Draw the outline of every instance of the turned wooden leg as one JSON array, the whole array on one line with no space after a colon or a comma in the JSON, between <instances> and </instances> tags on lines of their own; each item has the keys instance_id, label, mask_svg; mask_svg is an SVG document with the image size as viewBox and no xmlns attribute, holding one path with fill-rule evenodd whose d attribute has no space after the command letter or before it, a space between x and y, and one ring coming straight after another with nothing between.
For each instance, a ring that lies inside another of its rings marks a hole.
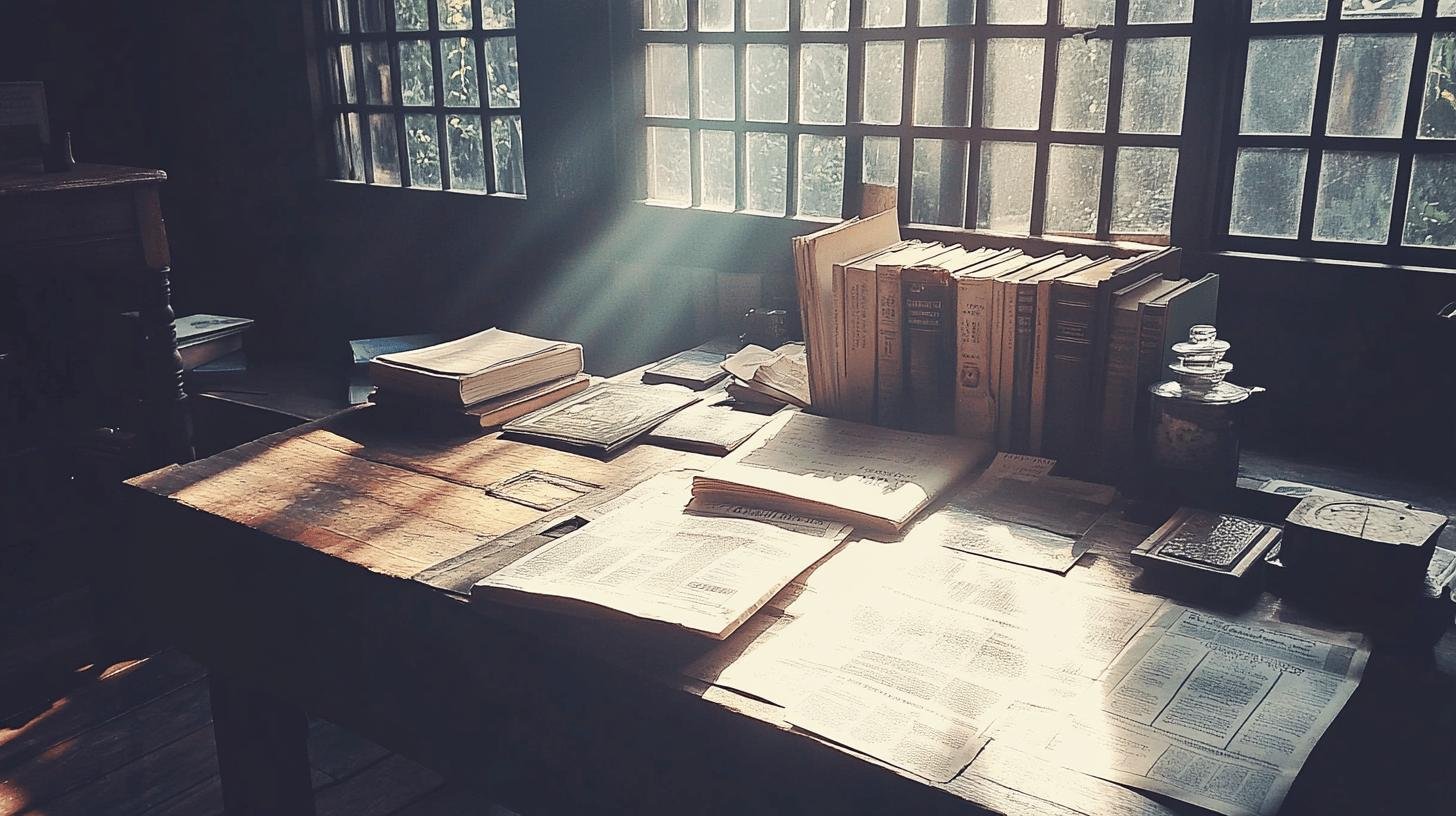
<instances>
[{"instance_id":1,"label":"turned wooden leg","mask_svg":"<svg viewBox=\"0 0 1456 816\"><path fill-rule=\"evenodd\" d=\"M210 678L211 703L225 814L229 816L315 816L307 742L308 727L306 714L298 707L265 693L211 673Z\"/></svg>"},{"instance_id":2,"label":"turned wooden leg","mask_svg":"<svg viewBox=\"0 0 1456 816\"><path fill-rule=\"evenodd\" d=\"M145 404L147 429L152 455L152 465L188 462L194 458L191 418L183 383L182 361L177 349L175 330L172 322L175 316L170 301L170 269L163 268L151 274L153 278L142 286L141 308L139 314L146 341L142 398Z\"/></svg>"}]
</instances>

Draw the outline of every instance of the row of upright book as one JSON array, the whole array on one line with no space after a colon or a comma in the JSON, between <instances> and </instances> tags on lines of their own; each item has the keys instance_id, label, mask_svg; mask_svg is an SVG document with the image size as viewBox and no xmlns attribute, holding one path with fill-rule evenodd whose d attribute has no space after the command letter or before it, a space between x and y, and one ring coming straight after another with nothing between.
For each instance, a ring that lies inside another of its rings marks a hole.
<instances>
[{"instance_id":1,"label":"row of upright book","mask_svg":"<svg viewBox=\"0 0 1456 816\"><path fill-rule=\"evenodd\" d=\"M1189 281L1178 275L1179 250L1171 248L1120 259L1064 249L1036 255L1017 248L970 247L901 239L894 212L844 222L794 242L802 321L808 346L811 401L817 413L879 425L994 441L999 450L1058 458L1065 469L1084 474L1115 474L1134 454L1146 387L1158 379L1170 344L1193 324L1214 322L1218 290L1216 274Z\"/></svg>"}]
</instances>

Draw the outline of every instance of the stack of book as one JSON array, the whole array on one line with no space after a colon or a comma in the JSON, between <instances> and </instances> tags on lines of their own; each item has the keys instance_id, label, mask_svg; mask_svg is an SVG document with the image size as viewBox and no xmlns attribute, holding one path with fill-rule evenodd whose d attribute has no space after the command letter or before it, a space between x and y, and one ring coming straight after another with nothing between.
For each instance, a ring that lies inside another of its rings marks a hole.
<instances>
[{"instance_id":1,"label":"stack of book","mask_svg":"<svg viewBox=\"0 0 1456 816\"><path fill-rule=\"evenodd\" d=\"M459 339L419 349L376 356L370 363L370 375L377 388L371 400L388 410L415 415L423 422L477 428L495 427L585 390L590 380L583 372L582 348L579 344L536 338L494 328Z\"/></svg>"},{"instance_id":2,"label":"stack of book","mask_svg":"<svg viewBox=\"0 0 1456 816\"><path fill-rule=\"evenodd\" d=\"M748 345L722 362L721 367L732 379L725 385L725 391L742 404L773 408L789 405L803 408L809 405L806 352L802 343L789 343L772 350L755 345Z\"/></svg>"},{"instance_id":3,"label":"stack of book","mask_svg":"<svg viewBox=\"0 0 1456 816\"><path fill-rule=\"evenodd\" d=\"M1157 379L1172 341L1198 322L1214 322L1218 287L1216 274L1192 282L1178 278L1179 250L1171 248L1127 258L1090 256L1069 250L1034 255L1017 248L993 249L901 239L893 213L843 223L795 241L796 272L808 354L808 378L814 409L825 415L899 428L993 440L1000 450L1056 457L1066 472L1110 475L1131 458L1146 387Z\"/></svg>"},{"instance_id":4,"label":"stack of book","mask_svg":"<svg viewBox=\"0 0 1456 816\"><path fill-rule=\"evenodd\" d=\"M412 334L385 337L357 339L348 341L350 357L346 398L350 406L367 402L375 387L369 373L370 362L378 356L415 350L442 343L446 338L435 334Z\"/></svg>"},{"instance_id":5,"label":"stack of book","mask_svg":"<svg viewBox=\"0 0 1456 816\"><path fill-rule=\"evenodd\" d=\"M173 324L184 371L190 371L220 358L240 355L243 347L243 334L254 324L252 319L206 314L199 314L174 319ZM241 364L241 356L233 357L234 364Z\"/></svg>"}]
</instances>

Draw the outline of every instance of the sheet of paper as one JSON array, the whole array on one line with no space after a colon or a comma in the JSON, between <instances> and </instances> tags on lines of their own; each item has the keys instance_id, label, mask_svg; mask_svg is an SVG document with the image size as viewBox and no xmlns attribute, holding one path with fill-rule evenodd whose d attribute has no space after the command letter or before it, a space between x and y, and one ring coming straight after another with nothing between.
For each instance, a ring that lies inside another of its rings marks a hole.
<instances>
[{"instance_id":1,"label":"sheet of paper","mask_svg":"<svg viewBox=\"0 0 1456 816\"><path fill-rule=\"evenodd\" d=\"M1085 548L1079 548L1076 539L1028 526L1003 521L954 503L950 503L916 523L906 535L906 540L918 543L937 543L950 549L1063 574L1072 567Z\"/></svg>"},{"instance_id":2,"label":"sheet of paper","mask_svg":"<svg viewBox=\"0 0 1456 816\"><path fill-rule=\"evenodd\" d=\"M1056 464L1056 460L1028 455L998 452L986 470L978 477L978 481L987 481L1001 479L1014 479L1024 481L1031 481L1050 475Z\"/></svg>"},{"instance_id":3,"label":"sheet of paper","mask_svg":"<svg viewBox=\"0 0 1456 816\"><path fill-rule=\"evenodd\" d=\"M1160 793L1231 816L1273 816L1311 750L1358 685L1369 656L1368 646L1360 635L1316 631L1288 625L1251 625L1170 604L1129 646L1047 746L1052 756L1064 765L1123 784Z\"/></svg>"},{"instance_id":4,"label":"sheet of paper","mask_svg":"<svg viewBox=\"0 0 1456 816\"><path fill-rule=\"evenodd\" d=\"M811 403L808 380L807 355L802 351L792 354L780 354L771 361L761 366L754 373L752 381L788 398L791 403L803 407L808 407Z\"/></svg>"},{"instance_id":5,"label":"sheet of paper","mask_svg":"<svg viewBox=\"0 0 1456 816\"><path fill-rule=\"evenodd\" d=\"M542 339L493 328L463 338L415 350L383 355L376 359L390 364L453 375L467 375L558 350L577 347L576 345L553 340Z\"/></svg>"},{"instance_id":6,"label":"sheet of paper","mask_svg":"<svg viewBox=\"0 0 1456 816\"><path fill-rule=\"evenodd\" d=\"M476 585L479 592L503 591L568 599L678 626L722 639L780 590L838 545L850 532L847 526L783 513L732 507L702 507L700 511L688 511L689 473L677 472L660 476L637 488L639 499L611 510L579 529L541 547Z\"/></svg>"},{"instance_id":7,"label":"sheet of paper","mask_svg":"<svg viewBox=\"0 0 1456 816\"><path fill-rule=\"evenodd\" d=\"M734 408L729 397L725 395L715 400L706 400L677 413L652 430L650 439L678 443L724 453L734 450L770 421L772 414Z\"/></svg>"}]
</instances>

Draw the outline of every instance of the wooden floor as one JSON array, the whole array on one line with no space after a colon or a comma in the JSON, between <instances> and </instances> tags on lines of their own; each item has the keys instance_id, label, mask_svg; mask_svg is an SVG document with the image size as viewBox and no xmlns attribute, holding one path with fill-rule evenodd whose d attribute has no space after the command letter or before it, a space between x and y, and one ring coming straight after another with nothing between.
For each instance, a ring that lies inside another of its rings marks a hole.
<instances>
[{"instance_id":1,"label":"wooden floor","mask_svg":"<svg viewBox=\"0 0 1456 816\"><path fill-rule=\"evenodd\" d=\"M86 547L81 527L16 533L0 528L0 815L71 816L211 816L222 809L205 670L176 650L164 649L147 655L104 658L89 580L74 568ZM438 774L327 722L315 719L310 725L310 753L318 816L452 816L456 814L506 814L469 789L444 784Z\"/></svg>"}]
</instances>

